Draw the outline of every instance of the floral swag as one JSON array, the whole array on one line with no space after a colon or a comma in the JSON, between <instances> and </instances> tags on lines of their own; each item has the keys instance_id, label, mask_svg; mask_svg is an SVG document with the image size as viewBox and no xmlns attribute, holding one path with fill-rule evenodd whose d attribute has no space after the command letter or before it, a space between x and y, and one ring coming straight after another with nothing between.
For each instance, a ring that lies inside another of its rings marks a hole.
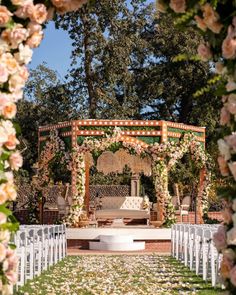
<instances>
[{"instance_id":1,"label":"floral swag","mask_svg":"<svg viewBox=\"0 0 236 295\"><path fill-rule=\"evenodd\" d=\"M223 213L224 221L224 225L220 227L214 239L219 252L223 253L223 257L220 270L222 279L226 287L226 291L230 294L236 294L236 252L235 248L236 244L236 191L235 187L236 173L236 134L235 130L236 112L236 76L235 72L236 58L236 2L231 0L202 1L170 0L157 0L157 9L163 12L167 12L175 19L175 23L184 29L188 26L192 26L196 30L203 36L203 42L199 45L197 49L200 59L207 62L211 61L211 65L215 65L215 71L217 75L216 80L220 81L217 93L222 95L223 106L221 112L220 121L224 134L224 138L218 140L220 154L218 160L220 170L222 175L231 179L234 185L221 189L219 195L224 199L225 207Z\"/></svg>"},{"instance_id":2,"label":"floral swag","mask_svg":"<svg viewBox=\"0 0 236 295\"><path fill-rule=\"evenodd\" d=\"M124 148L131 154L137 155L143 158L149 156L152 160L152 169L155 188L157 199L163 211L163 215L165 221L163 225L169 226L175 222L175 210L172 204L170 195L168 189L168 173L181 158L188 152L190 152L193 159L196 164L200 169L206 167L208 158L206 155L201 143L197 142L196 137L190 133L186 133L179 142L156 143L152 145L148 145L142 142L137 143L126 141L122 136L121 129L115 127L111 135L107 134L100 140L91 138L84 141L73 153L73 171L75 171L76 177L76 188L73 197L73 203L69 216L68 214L67 222L69 226L76 226L79 220L79 217L83 210L85 193L85 153L90 152L94 155L98 155L107 150L112 150L112 147L116 146L116 148ZM208 192L205 186L202 200L200 201L204 211L207 210L207 202Z\"/></svg>"}]
</instances>

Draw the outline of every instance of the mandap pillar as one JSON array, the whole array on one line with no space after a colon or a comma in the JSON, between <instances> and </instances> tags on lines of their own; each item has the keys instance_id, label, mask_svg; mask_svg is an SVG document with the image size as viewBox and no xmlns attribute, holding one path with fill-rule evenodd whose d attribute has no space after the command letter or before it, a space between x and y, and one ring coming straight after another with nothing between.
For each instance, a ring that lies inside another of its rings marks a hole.
<instances>
[{"instance_id":1,"label":"mandap pillar","mask_svg":"<svg viewBox=\"0 0 236 295\"><path fill-rule=\"evenodd\" d=\"M89 184L90 180L89 182L90 173L89 175L90 169L90 163L87 157L85 155L85 204L84 202L86 213L87 213L87 217L89 217L89 207L90 199Z\"/></svg>"},{"instance_id":2,"label":"mandap pillar","mask_svg":"<svg viewBox=\"0 0 236 295\"><path fill-rule=\"evenodd\" d=\"M77 126L76 121L72 121L71 132L71 143L72 151L76 149L77 145ZM76 190L76 170L72 165L71 178L71 187L72 199L75 194ZM72 159L73 164L74 163L74 159ZM74 153L72 153L73 155L74 158Z\"/></svg>"},{"instance_id":3,"label":"mandap pillar","mask_svg":"<svg viewBox=\"0 0 236 295\"><path fill-rule=\"evenodd\" d=\"M164 223L165 219L165 201L167 197L166 192L168 192L168 170L164 162L160 162L161 166L161 174L163 175L159 175L160 179L159 180L159 189L156 190L157 196L157 220L161 222L162 223ZM168 131L167 122L163 121L160 121L161 139L160 138L162 144L168 141ZM162 188L160 191L160 187Z\"/></svg>"},{"instance_id":4,"label":"mandap pillar","mask_svg":"<svg viewBox=\"0 0 236 295\"><path fill-rule=\"evenodd\" d=\"M164 161L159 161L154 164L153 171L154 181L157 201L157 205L156 209L157 213L157 220L160 224L160 225L164 223L165 221L165 217L166 213L165 206L166 200L168 196L168 169Z\"/></svg>"}]
</instances>

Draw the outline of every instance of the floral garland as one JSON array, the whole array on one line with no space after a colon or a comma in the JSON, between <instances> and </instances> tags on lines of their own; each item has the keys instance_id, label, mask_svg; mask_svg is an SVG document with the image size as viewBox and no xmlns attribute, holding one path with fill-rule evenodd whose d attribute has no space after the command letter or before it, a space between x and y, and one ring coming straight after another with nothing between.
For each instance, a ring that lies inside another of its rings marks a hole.
<instances>
[{"instance_id":1,"label":"floral garland","mask_svg":"<svg viewBox=\"0 0 236 295\"><path fill-rule=\"evenodd\" d=\"M61 154L60 163L62 164L66 164L68 168L69 171L70 167L70 159L69 155L65 150L65 145L58 135L58 131L53 129L50 133L49 139L46 143L40 155L39 161L35 163L34 166L37 170L37 177L34 178L32 183L33 187L39 190L53 182L52 172L50 168L50 164L51 162L59 152L60 156Z\"/></svg>"},{"instance_id":2,"label":"floral garland","mask_svg":"<svg viewBox=\"0 0 236 295\"><path fill-rule=\"evenodd\" d=\"M30 202L30 206L33 206L33 208L30 208L31 214L29 214L30 223L34 224L37 219L36 213L37 211L38 203L43 197L43 189L48 186L53 184L54 182L53 176L51 171L50 164L56 156L56 155L60 154L60 164L64 165L65 163L69 171L71 169L70 164L70 158L69 154L65 150L65 145L58 135L58 130L51 130L49 138L44 147L40 155L38 162L35 163L33 167L37 169L37 174L32 178L31 185L32 186L35 198L34 201Z\"/></svg>"},{"instance_id":3,"label":"floral garland","mask_svg":"<svg viewBox=\"0 0 236 295\"><path fill-rule=\"evenodd\" d=\"M170 13L175 20L177 24L184 26L191 25L203 35L205 42L200 44L197 49L199 57L204 61L210 61L215 63L215 70L218 75L217 79L221 82L218 92L222 94L223 107L221 111L220 124L226 127L224 138L218 140L220 155L218 159L219 167L222 175L230 177L236 181L236 134L235 130L236 100L236 78L235 74L236 56L236 2L229 0L208 1L206 0L199 1L173 0L158 0L157 7L160 11ZM221 276L229 294L236 294L236 252L235 248L236 242L236 211L235 184L225 189L222 189L221 194L225 202L225 208L223 212L224 220L224 226L220 227L218 232L215 236L215 243L219 251L223 253L223 259L221 265Z\"/></svg>"},{"instance_id":4,"label":"floral garland","mask_svg":"<svg viewBox=\"0 0 236 295\"><path fill-rule=\"evenodd\" d=\"M169 226L175 222L175 209L171 201L171 196L168 190L168 171L176 164L178 160L182 158L184 154L190 151L194 161L198 167L204 167L208 159L202 146L201 143L197 142L196 137L190 133L185 134L180 142L168 142L160 144L156 143L152 145L143 145L132 142L123 141L122 135L122 131L116 127L111 134L105 134L101 140L88 138L84 141L82 145L78 146L73 155L75 162L73 170L76 174L76 189L73 196L73 204L69 215L67 219L67 224L71 226L76 226L83 208L85 192L85 173L84 154L87 152L94 152L96 155L109 149L114 143L121 143L123 147L131 154L138 155L142 157L146 157L148 156L152 158L152 168L155 188L159 204L163 211L164 223L165 226Z\"/></svg>"},{"instance_id":5,"label":"floral garland","mask_svg":"<svg viewBox=\"0 0 236 295\"><path fill-rule=\"evenodd\" d=\"M164 209L163 213L165 222L164 225L170 226L172 224L176 222L175 215L175 209L171 201L171 197L168 190L168 171L189 151L191 154L192 159L195 163L195 164L199 169L203 168L207 165L209 158L206 154L200 142L198 142L195 136L190 133L186 133L180 141L181 142L168 142L160 144L156 143L149 147L150 152L154 161L153 165L154 177L154 182L157 195L159 202ZM201 201L200 199L201 205L205 213L207 209L208 191L205 184Z\"/></svg>"},{"instance_id":6,"label":"floral garland","mask_svg":"<svg viewBox=\"0 0 236 295\"><path fill-rule=\"evenodd\" d=\"M68 226L77 226L80 220L80 216L82 215L84 203L85 193L85 165L84 156L78 149L73 152L72 160L73 159L72 165L74 173L76 174L76 178L75 189L73 192L72 202L73 202L68 215L66 218L65 222L66 222Z\"/></svg>"},{"instance_id":7,"label":"floral garland","mask_svg":"<svg viewBox=\"0 0 236 295\"><path fill-rule=\"evenodd\" d=\"M11 170L17 170L22 164L22 159L20 153L15 150L19 142L16 137L16 131L12 122L16 114L16 102L22 98L23 92L22 90L29 75L26 65L31 61L33 51L32 49L38 47L43 38L42 24L53 18L54 12L63 13L79 9L87 0L45 0L39 1L27 0L2 0L0 3L0 167L1 171L0 200L0 254L0 290L1 294L9 294L13 293L13 285L17 280L16 265L16 257L15 253L10 247L9 241L10 237L10 232L16 230L11 213L6 207L9 201L15 200L16 193Z\"/></svg>"}]
</instances>

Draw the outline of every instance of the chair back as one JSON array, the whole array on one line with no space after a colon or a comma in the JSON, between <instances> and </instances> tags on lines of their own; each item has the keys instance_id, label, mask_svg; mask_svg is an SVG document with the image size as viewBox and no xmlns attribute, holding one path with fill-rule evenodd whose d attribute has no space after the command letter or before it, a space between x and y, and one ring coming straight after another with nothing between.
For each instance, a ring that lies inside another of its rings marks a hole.
<instances>
[{"instance_id":1,"label":"chair back","mask_svg":"<svg viewBox=\"0 0 236 295\"><path fill-rule=\"evenodd\" d=\"M173 196L172 199L172 203L175 208L178 208L180 204L178 196Z\"/></svg>"},{"instance_id":2,"label":"chair back","mask_svg":"<svg viewBox=\"0 0 236 295\"><path fill-rule=\"evenodd\" d=\"M182 201L181 205L185 205L186 208L187 206L190 207L191 203L191 197L189 196L185 196Z\"/></svg>"}]
</instances>

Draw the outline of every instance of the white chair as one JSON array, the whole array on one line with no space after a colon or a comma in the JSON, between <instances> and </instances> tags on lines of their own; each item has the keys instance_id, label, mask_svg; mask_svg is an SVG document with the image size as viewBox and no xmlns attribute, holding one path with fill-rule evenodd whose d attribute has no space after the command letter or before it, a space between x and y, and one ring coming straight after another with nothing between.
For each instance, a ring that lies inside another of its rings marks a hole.
<instances>
[{"instance_id":1,"label":"white chair","mask_svg":"<svg viewBox=\"0 0 236 295\"><path fill-rule=\"evenodd\" d=\"M34 231L33 229L29 229L25 232L27 233L25 247L25 276L26 280L31 279L29 280L33 279L34 275Z\"/></svg>"},{"instance_id":2,"label":"white chair","mask_svg":"<svg viewBox=\"0 0 236 295\"><path fill-rule=\"evenodd\" d=\"M194 264L195 250L195 246L196 228L195 226L191 226L189 232L189 266L190 270L193 270L194 268Z\"/></svg>"},{"instance_id":3,"label":"white chair","mask_svg":"<svg viewBox=\"0 0 236 295\"><path fill-rule=\"evenodd\" d=\"M180 207L180 219L182 223L183 221L183 216L187 216L188 218L188 224L189 222L189 210L191 203L191 197L189 196L185 196L182 201Z\"/></svg>"},{"instance_id":4,"label":"white chair","mask_svg":"<svg viewBox=\"0 0 236 295\"><path fill-rule=\"evenodd\" d=\"M48 227L44 227L43 230L43 270L47 270L49 265L49 231Z\"/></svg>"},{"instance_id":5,"label":"white chair","mask_svg":"<svg viewBox=\"0 0 236 295\"><path fill-rule=\"evenodd\" d=\"M26 232L24 231L20 232L16 232L18 233L15 235L15 243L17 248L16 249L16 253L18 257L18 275L17 288L18 290L18 286L23 286L25 283L25 254L26 236Z\"/></svg>"},{"instance_id":6,"label":"white chair","mask_svg":"<svg viewBox=\"0 0 236 295\"><path fill-rule=\"evenodd\" d=\"M171 231L171 251L172 257L175 257L176 249L176 232L177 232L176 228L176 224L174 224L173 226L172 224Z\"/></svg>"},{"instance_id":7,"label":"white chair","mask_svg":"<svg viewBox=\"0 0 236 295\"><path fill-rule=\"evenodd\" d=\"M43 267L42 265L43 261L43 248L44 238L43 227L37 227L39 228L35 228L35 239L36 241L34 249L35 251L34 255L35 259L35 267L34 272L36 276L40 275L42 271Z\"/></svg>"}]
</instances>

